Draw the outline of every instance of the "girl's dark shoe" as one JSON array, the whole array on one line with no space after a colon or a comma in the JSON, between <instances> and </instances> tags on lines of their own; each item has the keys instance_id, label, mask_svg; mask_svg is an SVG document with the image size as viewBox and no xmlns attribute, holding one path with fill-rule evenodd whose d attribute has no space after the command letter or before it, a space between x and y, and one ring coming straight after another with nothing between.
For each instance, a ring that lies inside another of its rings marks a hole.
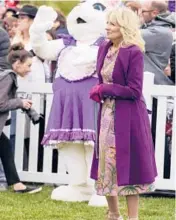
<instances>
[{"instance_id":1,"label":"girl's dark shoe","mask_svg":"<svg viewBox=\"0 0 176 220\"><path fill-rule=\"evenodd\" d=\"M21 190L14 190L15 193L27 193L32 194L40 192L42 189L42 187L32 187L26 186L26 188Z\"/></svg>"}]
</instances>

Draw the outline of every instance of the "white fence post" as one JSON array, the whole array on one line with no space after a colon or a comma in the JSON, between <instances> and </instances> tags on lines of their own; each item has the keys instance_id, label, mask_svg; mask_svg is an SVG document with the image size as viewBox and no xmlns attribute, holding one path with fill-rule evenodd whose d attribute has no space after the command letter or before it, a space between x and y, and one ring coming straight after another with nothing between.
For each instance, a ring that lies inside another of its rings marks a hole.
<instances>
[{"instance_id":1,"label":"white fence post","mask_svg":"<svg viewBox=\"0 0 176 220\"><path fill-rule=\"evenodd\" d=\"M18 171L22 171L23 169L23 159L24 145L24 141L25 125L25 114L20 110L17 111L16 120L16 130L15 147L15 163Z\"/></svg>"},{"instance_id":2,"label":"white fence post","mask_svg":"<svg viewBox=\"0 0 176 220\"><path fill-rule=\"evenodd\" d=\"M43 170L45 173L49 173L52 172L52 158L53 152L52 148L46 147L44 149L44 161ZM46 122L45 127L47 124L48 120L51 106L52 102L53 96L52 94L47 94L46 97L46 115L45 120L46 118Z\"/></svg>"},{"instance_id":3,"label":"white fence post","mask_svg":"<svg viewBox=\"0 0 176 220\"><path fill-rule=\"evenodd\" d=\"M172 130L172 139L171 154L171 167L170 180L173 184L174 189L176 189L176 148L175 150L176 146L176 98L175 96L174 103L173 119Z\"/></svg>"},{"instance_id":4,"label":"white fence post","mask_svg":"<svg viewBox=\"0 0 176 220\"><path fill-rule=\"evenodd\" d=\"M31 123L30 132L30 139L29 156L29 171L32 172L37 172L38 153L38 149L39 131L39 124L33 125L33 123ZM41 95L39 94L33 94L32 97L33 106L32 107L38 112L36 113L40 113L40 105Z\"/></svg>"},{"instance_id":5,"label":"white fence post","mask_svg":"<svg viewBox=\"0 0 176 220\"><path fill-rule=\"evenodd\" d=\"M144 72L144 80L143 89L143 93L145 100L147 108L150 111L152 111L152 104L153 100L152 95L152 91L154 84L154 74L150 72ZM150 123L151 125L152 115L152 114L147 115L149 116Z\"/></svg>"},{"instance_id":6,"label":"white fence post","mask_svg":"<svg viewBox=\"0 0 176 220\"><path fill-rule=\"evenodd\" d=\"M10 124L8 125L6 125L3 130L4 134L8 137L10 138ZM8 119L12 118L11 117L11 113L9 113L9 115Z\"/></svg>"},{"instance_id":7,"label":"white fence post","mask_svg":"<svg viewBox=\"0 0 176 220\"><path fill-rule=\"evenodd\" d=\"M155 155L158 172L158 179L163 179L164 171L164 162L165 144L165 136L166 118L167 102L167 98L165 97L159 97L158 100L157 117L156 134L155 151ZM162 121L161 119L162 117Z\"/></svg>"},{"instance_id":8,"label":"white fence post","mask_svg":"<svg viewBox=\"0 0 176 220\"><path fill-rule=\"evenodd\" d=\"M147 109L151 111L152 109L152 92L154 84L154 74L150 72L144 72L144 81L143 88L143 92L145 99L147 107Z\"/></svg>"}]
</instances>

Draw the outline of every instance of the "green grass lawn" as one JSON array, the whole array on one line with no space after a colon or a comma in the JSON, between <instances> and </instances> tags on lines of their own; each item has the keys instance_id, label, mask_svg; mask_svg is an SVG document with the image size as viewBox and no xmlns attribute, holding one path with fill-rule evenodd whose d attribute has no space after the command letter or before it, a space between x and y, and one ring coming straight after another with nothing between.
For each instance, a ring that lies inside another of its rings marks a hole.
<instances>
[{"instance_id":1,"label":"green grass lawn","mask_svg":"<svg viewBox=\"0 0 176 220\"><path fill-rule=\"evenodd\" d=\"M37 194L31 195L27 194L21 195L8 191L9 192L0 192L0 220L104 220L105 216L106 208L98 208L90 207L85 203L70 203L54 201L51 200L50 197L52 189L51 187L44 187L42 192ZM140 220L174 220L174 209L175 203L174 199L158 198L141 198L140 205ZM124 217L126 217L126 208L125 199L121 197L120 201L120 205L121 211Z\"/></svg>"}]
</instances>

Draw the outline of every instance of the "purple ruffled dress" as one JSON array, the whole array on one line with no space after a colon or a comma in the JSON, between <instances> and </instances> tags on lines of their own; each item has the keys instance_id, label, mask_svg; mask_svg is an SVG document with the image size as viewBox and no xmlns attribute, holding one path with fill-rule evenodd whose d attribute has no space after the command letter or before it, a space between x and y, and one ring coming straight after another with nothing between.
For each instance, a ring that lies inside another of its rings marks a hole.
<instances>
[{"instance_id":1,"label":"purple ruffled dress","mask_svg":"<svg viewBox=\"0 0 176 220\"><path fill-rule=\"evenodd\" d=\"M53 91L54 95L49 117L46 131L42 141L42 145L53 145L53 147L59 147L59 143L76 142L87 144L94 146L96 139L96 134L97 112L98 112L96 103L89 98L89 94L92 87L98 83L98 79L94 77L96 66L96 59L99 45L104 41L103 37L98 38L92 45L88 46L76 46L77 42L69 35L60 36L63 40L65 47L58 55L58 65L57 72L59 73L55 80L53 84Z\"/></svg>"},{"instance_id":2,"label":"purple ruffled dress","mask_svg":"<svg viewBox=\"0 0 176 220\"><path fill-rule=\"evenodd\" d=\"M95 104L89 97L89 93L92 87L98 82L98 78L92 77L78 81L70 82L63 78L59 77L54 81L53 88L54 96L47 127L46 132L43 139L42 144L46 145L57 144L65 142L73 141L78 142L95 142L95 124L96 118L95 120L96 114Z\"/></svg>"}]
</instances>

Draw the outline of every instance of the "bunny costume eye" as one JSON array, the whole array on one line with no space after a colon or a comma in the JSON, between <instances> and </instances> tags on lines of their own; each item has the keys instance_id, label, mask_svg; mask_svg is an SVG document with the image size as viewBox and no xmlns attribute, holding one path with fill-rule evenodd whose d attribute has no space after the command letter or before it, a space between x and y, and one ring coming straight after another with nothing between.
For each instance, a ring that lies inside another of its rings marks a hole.
<instances>
[{"instance_id":1,"label":"bunny costume eye","mask_svg":"<svg viewBox=\"0 0 176 220\"><path fill-rule=\"evenodd\" d=\"M103 4L99 3L95 3L93 6L93 8L100 11L104 11L106 8Z\"/></svg>"}]
</instances>

